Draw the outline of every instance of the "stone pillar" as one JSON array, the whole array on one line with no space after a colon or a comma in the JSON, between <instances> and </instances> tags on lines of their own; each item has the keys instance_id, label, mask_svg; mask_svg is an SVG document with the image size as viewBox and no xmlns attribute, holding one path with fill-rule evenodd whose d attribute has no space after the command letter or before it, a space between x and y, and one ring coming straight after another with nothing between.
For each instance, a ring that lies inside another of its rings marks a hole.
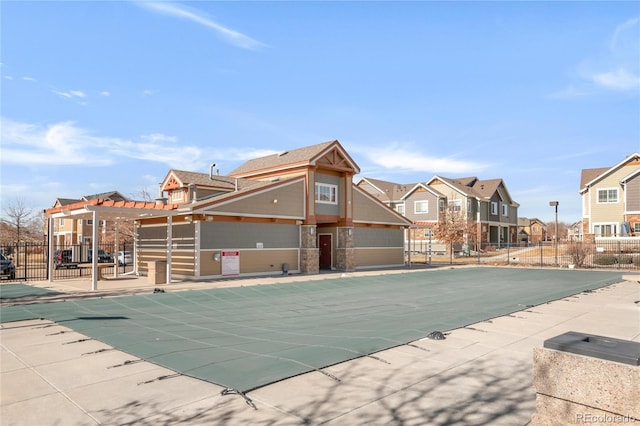
<instances>
[{"instance_id":1,"label":"stone pillar","mask_svg":"<svg viewBox=\"0 0 640 426\"><path fill-rule=\"evenodd\" d=\"M309 274L315 274L319 273L319 250L317 247L317 232L316 225L301 225L300 269L302 273Z\"/></svg>"},{"instance_id":2,"label":"stone pillar","mask_svg":"<svg viewBox=\"0 0 640 426\"><path fill-rule=\"evenodd\" d=\"M534 349L533 382L536 393L536 410L532 418L531 426L585 424L640 424L640 369L637 360L640 355L640 343L597 336L580 335L570 332L545 342L561 338L560 350L547 347ZM636 361L628 364L624 358L615 358L616 348L622 348L624 352L635 353ZM601 356L598 352L606 354Z\"/></svg>"},{"instance_id":3,"label":"stone pillar","mask_svg":"<svg viewBox=\"0 0 640 426\"><path fill-rule=\"evenodd\" d=\"M335 265L337 270L347 272L355 270L356 264L355 260L354 237L353 235L354 231L354 227L339 227L337 230L337 246L335 256Z\"/></svg>"}]
</instances>

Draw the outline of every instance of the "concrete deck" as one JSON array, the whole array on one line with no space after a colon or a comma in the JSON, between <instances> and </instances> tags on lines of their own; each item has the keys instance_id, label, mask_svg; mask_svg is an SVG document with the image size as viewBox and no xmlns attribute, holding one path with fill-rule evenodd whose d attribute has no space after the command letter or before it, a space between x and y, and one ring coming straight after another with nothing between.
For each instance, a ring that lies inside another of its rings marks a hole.
<instances>
[{"instance_id":1,"label":"concrete deck","mask_svg":"<svg viewBox=\"0 0 640 426\"><path fill-rule=\"evenodd\" d=\"M301 425L306 424L355 425L427 425L460 424L524 425L529 423L535 407L535 395L532 385L532 366L533 348L542 346L544 340L568 331L578 331L640 342L640 286L637 280L629 280L597 290L538 306L513 314L452 331L445 340L423 340L377 353L377 359L362 358L325 368L327 375L315 372L285 380L247 393L256 410L237 395L221 395L222 387L185 376L173 376L173 372L147 362L131 362L135 358L92 340L83 340L83 336L63 326L43 320L37 320L2 324L0 331L0 425L191 424ZM100 281L98 292L90 292L90 280L79 280L33 283L63 293L21 301L27 303L150 292L157 287L170 291L256 284L256 279L228 280L202 283L184 282L161 286L148 284L146 278L122 277ZM293 281L328 278L324 275L285 277ZM259 283L282 282L283 276L259 279ZM400 271L369 271L348 275L394 273Z\"/></svg>"}]
</instances>

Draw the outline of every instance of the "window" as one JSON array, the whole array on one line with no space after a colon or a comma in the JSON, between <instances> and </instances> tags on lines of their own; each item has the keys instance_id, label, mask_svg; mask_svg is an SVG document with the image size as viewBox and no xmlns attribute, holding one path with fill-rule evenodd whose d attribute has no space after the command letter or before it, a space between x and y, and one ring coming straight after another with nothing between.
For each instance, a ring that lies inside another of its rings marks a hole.
<instances>
[{"instance_id":1,"label":"window","mask_svg":"<svg viewBox=\"0 0 640 426\"><path fill-rule=\"evenodd\" d=\"M596 236L605 237L615 236L617 233L617 224L598 224L594 225L594 233Z\"/></svg>"},{"instance_id":2,"label":"window","mask_svg":"<svg viewBox=\"0 0 640 426\"><path fill-rule=\"evenodd\" d=\"M496 202L491 202L491 214L493 215L497 215L498 213L498 203Z\"/></svg>"},{"instance_id":3,"label":"window","mask_svg":"<svg viewBox=\"0 0 640 426\"><path fill-rule=\"evenodd\" d=\"M403 204L398 204L396 207L396 211L401 214L404 215L405 213L405 205Z\"/></svg>"},{"instance_id":4,"label":"window","mask_svg":"<svg viewBox=\"0 0 640 426\"><path fill-rule=\"evenodd\" d=\"M615 188L611 189L599 189L598 192L598 203L617 203L618 201L618 190Z\"/></svg>"},{"instance_id":5,"label":"window","mask_svg":"<svg viewBox=\"0 0 640 426\"><path fill-rule=\"evenodd\" d=\"M462 201L458 199L450 201L449 200L448 204L451 211L455 212L459 212L461 211Z\"/></svg>"},{"instance_id":6,"label":"window","mask_svg":"<svg viewBox=\"0 0 640 426\"><path fill-rule=\"evenodd\" d=\"M415 201L414 204L414 212L417 214L424 213L428 213L428 201L424 200L425 201Z\"/></svg>"},{"instance_id":7,"label":"window","mask_svg":"<svg viewBox=\"0 0 640 426\"><path fill-rule=\"evenodd\" d=\"M425 228L424 231L424 237L431 237L433 236L433 232L432 228Z\"/></svg>"},{"instance_id":8,"label":"window","mask_svg":"<svg viewBox=\"0 0 640 426\"><path fill-rule=\"evenodd\" d=\"M322 183L315 183L316 194L315 201L319 203L330 204L337 204L337 197L338 187L335 185L326 184Z\"/></svg>"},{"instance_id":9,"label":"window","mask_svg":"<svg viewBox=\"0 0 640 426\"><path fill-rule=\"evenodd\" d=\"M638 223L634 223L633 228L633 232L636 233L640 233L640 222L636 222Z\"/></svg>"},{"instance_id":10,"label":"window","mask_svg":"<svg viewBox=\"0 0 640 426\"><path fill-rule=\"evenodd\" d=\"M184 199L184 195L183 191L179 190L171 192L171 196L172 202L176 202L183 201Z\"/></svg>"},{"instance_id":11,"label":"window","mask_svg":"<svg viewBox=\"0 0 640 426\"><path fill-rule=\"evenodd\" d=\"M504 216L508 216L508 207L510 207L506 204L502 204L502 215Z\"/></svg>"}]
</instances>

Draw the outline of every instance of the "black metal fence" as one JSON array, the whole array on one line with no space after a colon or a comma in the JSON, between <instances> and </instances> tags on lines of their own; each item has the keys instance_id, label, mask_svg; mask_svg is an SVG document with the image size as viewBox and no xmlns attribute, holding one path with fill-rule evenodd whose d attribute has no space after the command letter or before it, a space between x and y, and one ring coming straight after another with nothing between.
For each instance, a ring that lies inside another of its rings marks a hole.
<instances>
[{"instance_id":1,"label":"black metal fence","mask_svg":"<svg viewBox=\"0 0 640 426\"><path fill-rule=\"evenodd\" d=\"M549 267L616 269L623 270L640 270L640 239L635 238L627 239L605 239L592 242L560 242L556 245L552 242L524 245L500 244L482 244L479 248L472 244L458 243L453 243L453 251L450 244L439 243L425 244L412 244L407 247L407 261L418 264L424 263L433 264L474 264L513 265Z\"/></svg>"},{"instance_id":2,"label":"black metal fence","mask_svg":"<svg viewBox=\"0 0 640 426\"><path fill-rule=\"evenodd\" d=\"M3 255L1 277L3 281L29 281L48 280L49 244L20 243L22 244L6 245L0 247L0 253ZM52 279L58 279L75 278L91 274L91 269L81 267L92 262L93 255L91 246L81 245L54 247L53 260L54 269ZM133 243L124 243L119 245L118 250L114 250L114 244L100 244L98 251L98 263L111 263L119 269L120 274L133 270ZM106 268L105 273L113 273L113 268Z\"/></svg>"}]
</instances>

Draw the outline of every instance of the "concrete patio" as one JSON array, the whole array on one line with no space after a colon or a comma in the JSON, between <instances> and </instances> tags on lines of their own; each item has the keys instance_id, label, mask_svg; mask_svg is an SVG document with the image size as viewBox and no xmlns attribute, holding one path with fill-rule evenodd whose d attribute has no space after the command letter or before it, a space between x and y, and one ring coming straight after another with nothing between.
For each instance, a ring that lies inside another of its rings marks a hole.
<instances>
[{"instance_id":1,"label":"concrete patio","mask_svg":"<svg viewBox=\"0 0 640 426\"><path fill-rule=\"evenodd\" d=\"M44 320L35 320L1 324L0 424L4 425L189 424L231 424L277 425L332 424L338 425L383 424L409 425L474 424L522 425L529 423L535 408L535 393L532 387L532 367L533 349L542 346L545 340L568 331L578 331L640 342L640 284L636 281L624 281L592 292L580 294L451 331L445 340L425 339L377 353L375 358L366 357L328 367L321 372L308 373L251 391L247 395L255 409L239 395L221 395L222 387L182 375L112 349L60 325ZM90 280L32 283L60 293L23 301L29 303L92 297L105 297L151 291L158 286L150 285L144 277L121 277L100 282L99 292L90 292ZM256 279L238 279L204 283L184 282L161 286L167 291L251 285ZM286 277L292 280L324 279L323 275ZM261 284L283 281L281 277L260 278ZM352 274L399 273L395 271L369 271Z\"/></svg>"}]
</instances>

